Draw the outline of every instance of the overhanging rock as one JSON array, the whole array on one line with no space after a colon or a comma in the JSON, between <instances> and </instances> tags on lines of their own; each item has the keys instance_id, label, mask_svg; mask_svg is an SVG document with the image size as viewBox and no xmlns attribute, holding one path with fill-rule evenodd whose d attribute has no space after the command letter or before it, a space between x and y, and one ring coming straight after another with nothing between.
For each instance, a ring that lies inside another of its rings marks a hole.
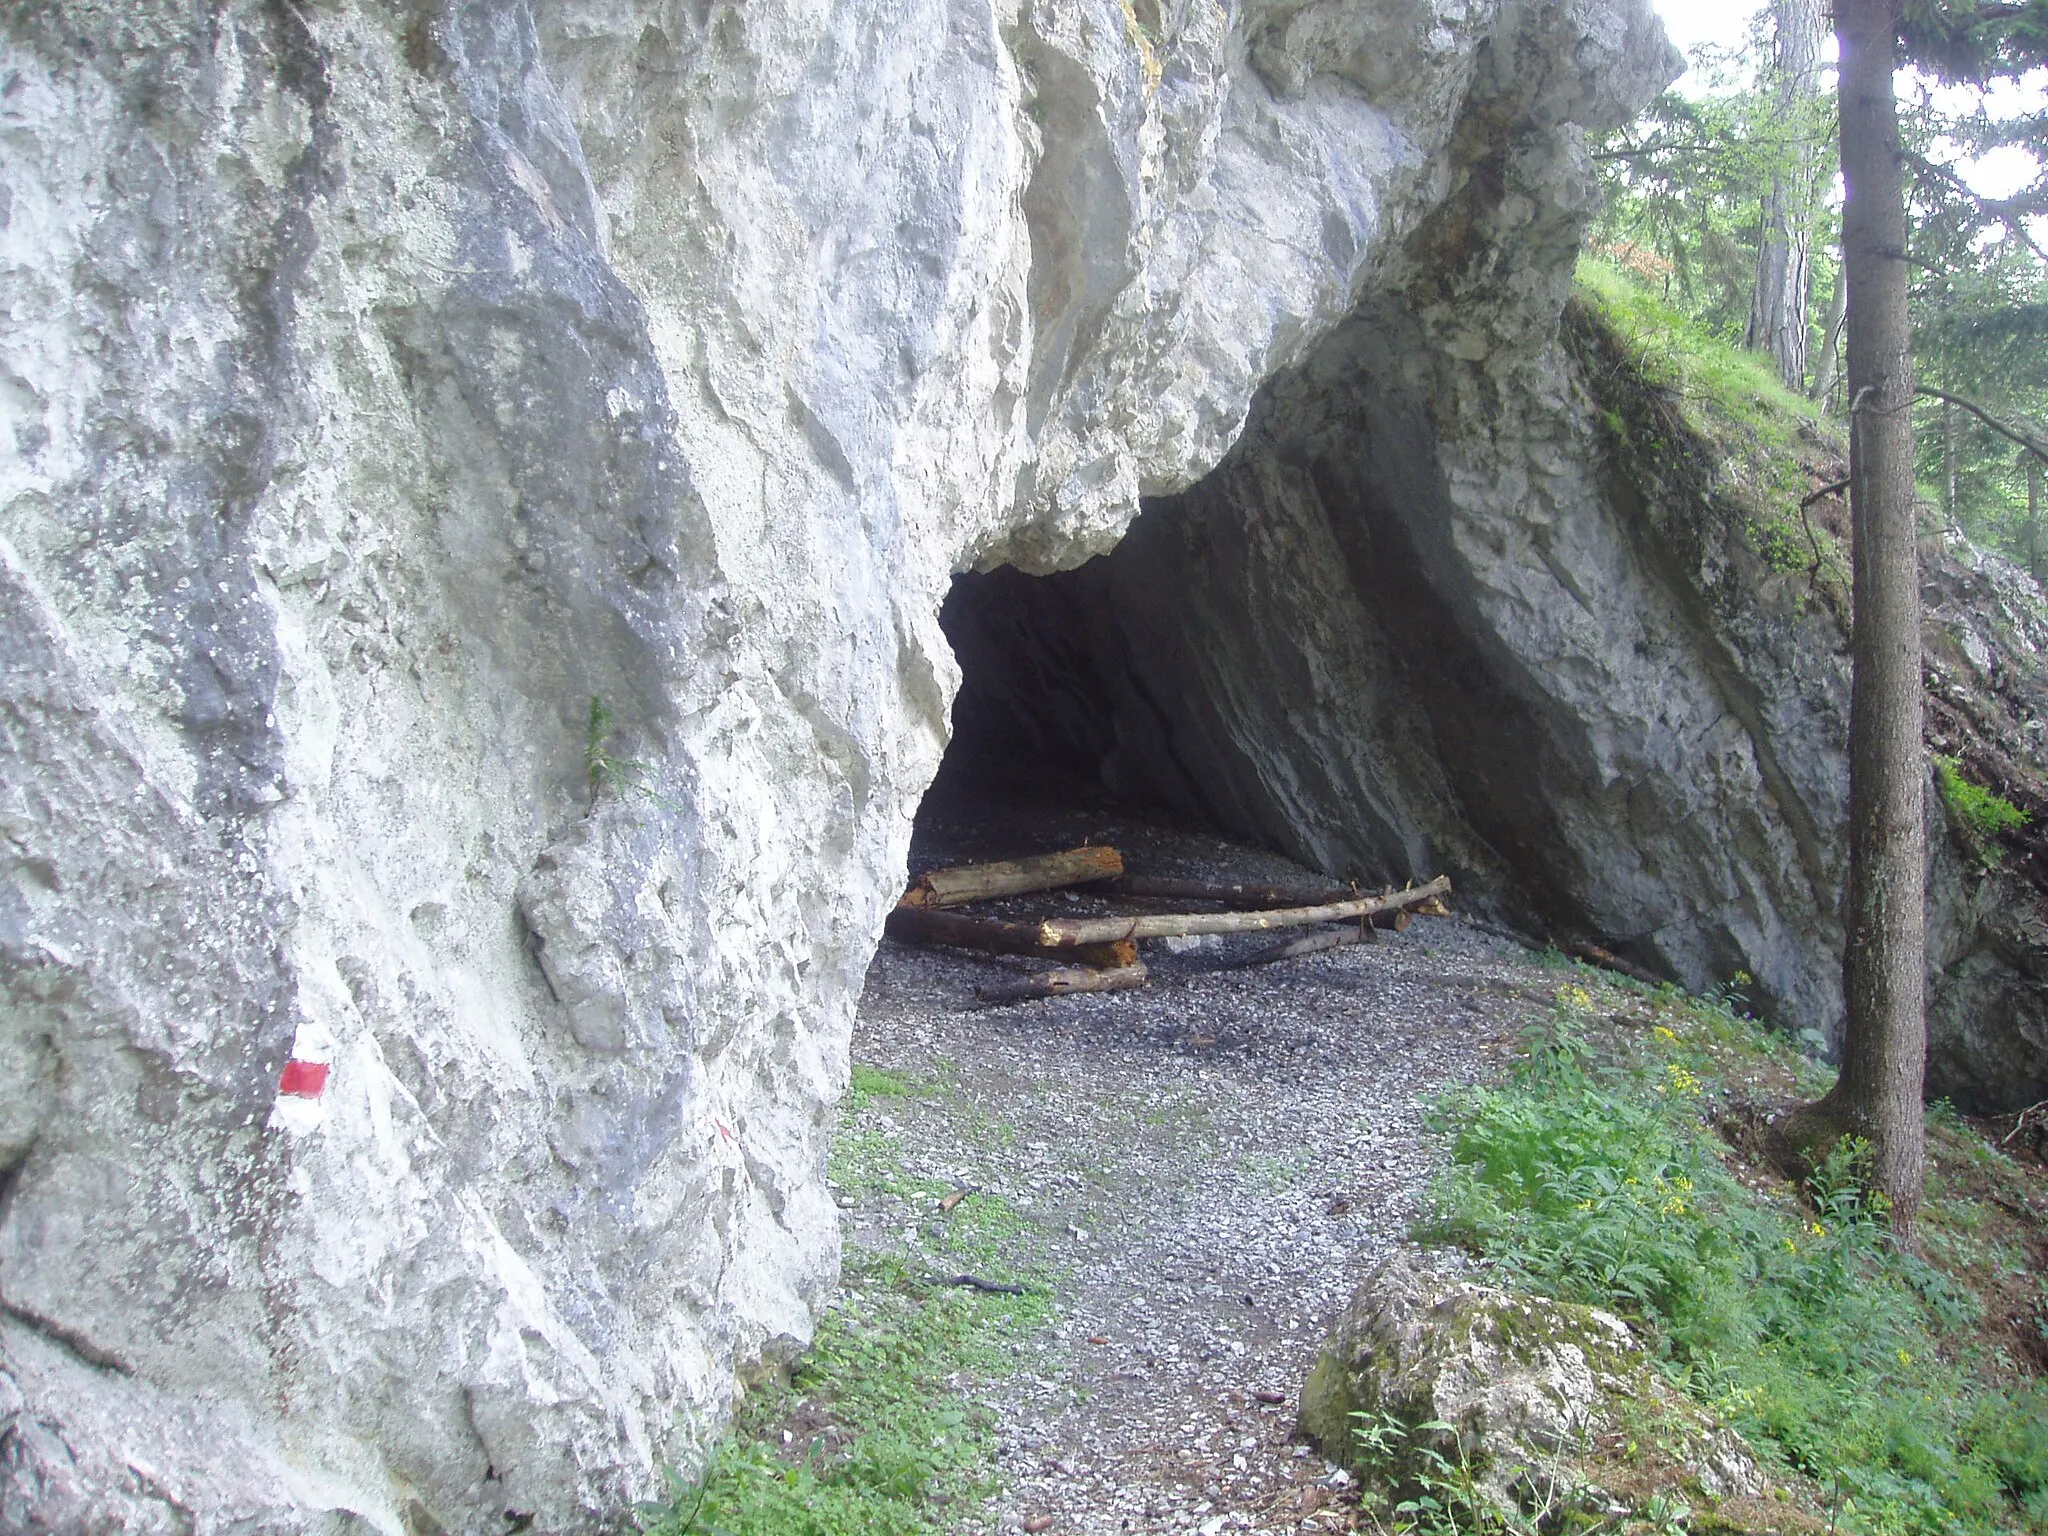
<instances>
[{"instance_id":1,"label":"overhanging rock","mask_svg":"<svg viewBox=\"0 0 2048 1536\"><path fill-rule=\"evenodd\" d=\"M1146 495L1182 491L1222 458L1256 389L1387 283L1393 253L1441 206L1577 227L1588 182L1583 133L1631 114L1674 69L1644 0L809 4L139 3L10 9L0 59L0 396L13 446L0 467L0 1100L0 1525L22 1529L571 1530L607 1527L716 1431L739 1362L806 1337L838 1256L820 1165L860 977L902 873L911 809L938 763L956 673L935 618L952 571L1006 560L1045 570L1110 546ZM1539 285L1524 320L1549 327L1560 294Z\"/></svg>"}]
</instances>

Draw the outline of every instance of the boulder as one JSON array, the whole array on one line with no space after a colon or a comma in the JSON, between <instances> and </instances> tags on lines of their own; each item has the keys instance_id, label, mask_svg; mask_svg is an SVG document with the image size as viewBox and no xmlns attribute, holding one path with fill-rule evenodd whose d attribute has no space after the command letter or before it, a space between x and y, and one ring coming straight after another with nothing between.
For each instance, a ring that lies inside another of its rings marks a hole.
<instances>
[{"instance_id":1,"label":"boulder","mask_svg":"<svg viewBox=\"0 0 2048 1536\"><path fill-rule=\"evenodd\" d=\"M1447 1485L1511 1520L1569 1503L1605 1514L1616 1493L1600 1484L1601 1441L1619 1429L1656 1438L1658 1455L1674 1460L1677 1475L1664 1478L1698 1500L1750 1499L1765 1492L1765 1479L1739 1435L1718 1426L1661 1382L1629 1326L1607 1312L1429 1274L1397 1255L1366 1281L1335 1324L1302 1392L1300 1429L1329 1456L1381 1491L1405 1497Z\"/></svg>"}]
</instances>

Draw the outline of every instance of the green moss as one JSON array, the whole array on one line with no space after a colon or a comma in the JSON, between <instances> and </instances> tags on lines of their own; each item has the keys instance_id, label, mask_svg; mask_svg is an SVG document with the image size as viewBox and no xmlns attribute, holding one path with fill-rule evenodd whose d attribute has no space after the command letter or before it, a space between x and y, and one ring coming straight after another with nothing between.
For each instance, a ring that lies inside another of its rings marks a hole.
<instances>
[{"instance_id":1,"label":"green moss","mask_svg":"<svg viewBox=\"0 0 2048 1536\"><path fill-rule=\"evenodd\" d=\"M1988 867L1997 864L2000 855L1992 843L2002 834L2020 829L2030 822L2030 816L2000 796L1964 777L1959 760L1955 757L1936 754L1934 761L1940 795L1949 813L1975 843L1982 862Z\"/></svg>"}]
</instances>

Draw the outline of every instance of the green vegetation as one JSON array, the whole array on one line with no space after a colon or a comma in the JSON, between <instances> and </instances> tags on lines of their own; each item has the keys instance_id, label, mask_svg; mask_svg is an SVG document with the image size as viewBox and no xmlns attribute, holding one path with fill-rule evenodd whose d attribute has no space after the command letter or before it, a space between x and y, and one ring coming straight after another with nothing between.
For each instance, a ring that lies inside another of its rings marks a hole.
<instances>
[{"instance_id":1,"label":"green vegetation","mask_svg":"<svg viewBox=\"0 0 2048 1536\"><path fill-rule=\"evenodd\" d=\"M1837 327L1830 324L1841 269L1837 102L1826 75L1788 97L1771 17L1759 14L1746 42L1731 50L1697 49L1689 74L1633 122L1620 126L1594 151L1604 195L1593 247L1654 290L1700 332L1739 345L1750 323L1765 225L1759 201L1774 183L1795 193L1787 211L1808 237L1812 266L1805 296L1807 382L1841 420L1846 408ZM1902 113L1906 155L1913 354L1917 378L1980 404L2001 420L2040 437L2048 407L2048 266L2021 212L2040 205L2048 115L2020 105L2003 84L2037 66L2044 34L2031 7L1982 7L1959 0L1916 0L1905 7L1916 97ZM1948 522L2041 574L2048 571L2042 462L1966 411L1923 398L1914 412L1918 471L1929 501ZM1969 186L1971 159L1989 153L2035 182L2003 200L1980 197ZM1926 88L1936 74L1951 88L1937 93Z\"/></svg>"},{"instance_id":2,"label":"green vegetation","mask_svg":"<svg viewBox=\"0 0 2048 1536\"><path fill-rule=\"evenodd\" d=\"M1924 1217L1932 1263L1893 1247L1882 1214L1860 1191L1859 1146L1847 1143L1797 1191L1744 1163L1708 1129L1703 1110L1720 1110L1715 1081L1795 1071L1785 1052L1736 1018L1728 1003L1683 1003L1669 990L1633 1007L1635 1030L1595 1048L1593 994L1572 985L1507 1086L1453 1093L1438 1111L1454 1157L1425 1237L1456 1242L1491 1260L1502 1283L1561 1298L1613 1307L1645 1326L1673 1383L1740 1430L1781 1478L1803 1481L1843 1531L1881 1533L2048 1532L2048 1386L2020 1377L1991 1338L1972 1270L1955 1223L1972 1205L1936 1194Z\"/></svg>"},{"instance_id":3,"label":"green vegetation","mask_svg":"<svg viewBox=\"0 0 2048 1536\"><path fill-rule=\"evenodd\" d=\"M954 1511L984 1499L994 1489L989 1475L991 1414L959 1391L961 1375L998 1370L1010 1346L1040 1325L1048 1308L1042 1294L992 1295L924 1283L895 1259L872 1259L848 1272L846 1294L822 1322L813 1346L788 1379L751 1395L699 1484L677 1484L668 1507L644 1512L643 1529L653 1536L928 1536L954 1528Z\"/></svg>"},{"instance_id":4,"label":"green vegetation","mask_svg":"<svg viewBox=\"0 0 2048 1536\"><path fill-rule=\"evenodd\" d=\"M1645 381L1670 390L1732 422L1745 426L1772 446L1790 450L1800 425L1819 417L1814 403L1783 387L1766 355L1746 350L1675 307L1634 276L1608 260L1587 256L1580 259L1575 274L1577 295L1619 335L1627 340Z\"/></svg>"},{"instance_id":5,"label":"green vegetation","mask_svg":"<svg viewBox=\"0 0 2048 1536\"><path fill-rule=\"evenodd\" d=\"M1576 298L1617 341L1643 386L1683 404L1675 420L1655 429L1647 424L1670 412L1631 410L1635 425L1619 409L1602 412L1607 430L1623 448L1640 457L1663 445L1640 440L1645 431L1698 433L1721 465L1713 479L1738 492L1745 540L1773 569L1790 573L1825 572L1836 586L1846 586L1846 565L1836 541L1803 517L1799 505L1809 488L1814 435L1822 419L1814 403L1782 386L1767 355L1743 349L1667 302L1630 271L1589 255L1576 267ZM1703 497L1712 494L1705 484L1696 488Z\"/></svg>"},{"instance_id":6,"label":"green vegetation","mask_svg":"<svg viewBox=\"0 0 2048 1536\"><path fill-rule=\"evenodd\" d=\"M1565 1503L1566 1488L1553 1479L1546 1480L1528 1512L1505 1507L1487 1495L1456 1426L1438 1419L1411 1426L1394 1413L1355 1411L1357 1442L1371 1471L1406 1495L1392 1502L1390 1512L1398 1530L1418 1536L1533 1536L1549 1528Z\"/></svg>"},{"instance_id":7,"label":"green vegetation","mask_svg":"<svg viewBox=\"0 0 2048 1536\"><path fill-rule=\"evenodd\" d=\"M917 1223L916 1245L850 1253L840 1296L822 1316L812 1346L785 1378L775 1378L749 1395L698 1483L675 1482L668 1504L642 1511L642 1528L653 1536L934 1536L953 1529L995 1489L990 1474L992 1415L970 1397L974 1378L999 1373L1049 1317L1051 1292L1031 1246L1034 1230L1023 1213L1004 1197L959 1188L906 1168L902 1139L876 1111L931 1089L903 1073L856 1062L828 1163L828 1177L843 1197L900 1208ZM957 1287L944 1282L961 1271L1011 1291Z\"/></svg>"},{"instance_id":8,"label":"green vegetation","mask_svg":"<svg viewBox=\"0 0 2048 1536\"><path fill-rule=\"evenodd\" d=\"M1995 865L2000 857L1994 840L2004 833L2017 830L2030 822L2030 816L2002 797L1964 777L1957 758L1936 753L1934 760L1940 796L1949 813L1970 835L1986 868Z\"/></svg>"},{"instance_id":9,"label":"green vegetation","mask_svg":"<svg viewBox=\"0 0 2048 1536\"><path fill-rule=\"evenodd\" d=\"M907 1098L920 1091L920 1086L904 1074L856 1062L852 1065L849 1085L844 1104L846 1115L857 1115L878 1100Z\"/></svg>"},{"instance_id":10,"label":"green vegetation","mask_svg":"<svg viewBox=\"0 0 2048 1536\"><path fill-rule=\"evenodd\" d=\"M619 756L615 750L616 720L600 697L593 695L590 700L586 728L584 755L590 808L593 812L606 789L629 794L676 814L687 814L682 806L660 794L653 786L654 772L646 762Z\"/></svg>"}]
</instances>

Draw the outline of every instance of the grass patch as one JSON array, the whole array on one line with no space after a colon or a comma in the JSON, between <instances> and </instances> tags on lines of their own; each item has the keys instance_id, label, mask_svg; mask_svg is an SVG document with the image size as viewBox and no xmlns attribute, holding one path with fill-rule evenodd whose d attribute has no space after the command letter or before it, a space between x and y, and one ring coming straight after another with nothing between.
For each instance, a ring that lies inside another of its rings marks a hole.
<instances>
[{"instance_id":1,"label":"grass patch","mask_svg":"<svg viewBox=\"0 0 2048 1536\"><path fill-rule=\"evenodd\" d=\"M1930 1190L1928 1260L1896 1251L1861 1191L1854 1147L1841 1152L1801 1191L1785 1189L1736 1159L1706 1125L1734 1068L1773 1060L1781 1087L1798 1071L1786 1052L1737 1019L1727 1001L1676 1006L1668 994L1635 1016L1652 1027L1623 1032L1597 1049L1588 1039L1599 1023L1589 989L1565 986L1555 1013L1505 1087L1457 1092L1441 1102L1436 1124L1450 1140L1454 1165L1437 1187L1426 1238L1457 1243L1492 1260L1501 1281L1527 1290L1616 1309L1643 1325L1672 1381L1740 1430L1781 1476L1805 1483L1843 1531L1964 1535L2048 1530L2048 1391L1990 1339L1971 1274L1939 1262L1950 1235L1940 1178Z\"/></svg>"},{"instance_id":2,"label":"grass patch","mask_svg":"<svg viewBox=\"0 0 2048 1536\"><path fill-rule=\"evenodd\" d=\"M1677 392L1691 402L1746 427L1771 444L1790 449L1799 425L1819 418L1817 405L1783 386L1767 357L1710 333L1618 267L1590 256L1581 258L1574 273L1578 294L1609 326L1630 343L1639 370L1647 382Z\"/></svg>"},{"instance_id":3,"label":"grass patch","mask_svg":"<svg viewBox=\"0 0 2048 1536\"><path fill-rule=\"evenodd\" d=\"M821 1316L812 1346L791 1370L749 1394L697 1483L674 1482L668 1504L641 1511L641 1528L655 1536L932 1536L957 1529L995 1491L991 1475L993 1415L972 1398L974 1380L999 1375L1050 1316L1052 1289L1036 1263L1035 1228L1011 1200L961 1188L906 1166L904 1139L882 1107L932 1090L904 1074L856 1063L828 1161L828 1179L840 1195L885 1216L886 1230L906 1229L887 1251L850 1246L841 1294ZM963 1271L995 1284L1019 1286L1022 1294L992 1293L945 1282Z\"/></svg>"},{"instance_id":4,"label":"grass patch","mask_svg":"<svg viewBox=\"0 0 2048 1536\"><path fill-rule=\"evenodd\" d=\"M1936 753L1934 761L1940 797L1952 818L1966 831L1982 863L1989 869L2001 858L1994 841L2002 834L2019 830L2030 822L2030 816L2007 800L1963 776L1958 758Z\"/></svg>"},{"instance_id":5,"label":"grass patch","mask_svg":"<svg viewBox=\"0 0 2048 1536\"><path fill-rule=\"evenodd\" d=\"M848 1089L843 1103L846 1115L856 1115L878 1101L907 1098L922 1092L924 1087L905 1074L856 1062L852 1064Z\"/></svg>"},{"instance_id":6,"label":"grass patch","mask_svg":"<svg viewBox=\"0 0 2048 1536\"><path fill-rule=\"evenodd\" d=\"M1668 411L1630 406L1607 380L1612 403L1601 415L1609 434L1629 458L1651 463L1667 458L1672 435L1695 435L1714 460L1713 472L1689 491L1709 501L1726 491L1740 508L1743 540L1769 567L1782 573L1802 573L1846 590L1847 568L1838 540L1800 512L1822 437L1815 431L1827 420L1815 403L1784 387L1768 359L1700 326L1627 273L1595 257L1582 257L1576 270L1576 297L1608 334L1639 387L1678 405L1676 428Z\"/></svg>"},{"instance_id":7,"label":"grass patch","mask_svg":"<svg viewBox=\"0 0 2048 1536\"><path fill-rule=\"evenodd\" d=\"M751 1394L698 1484L676 1484L668 1506L643 1512L642 1529L652 1536L932 1536L949 1530L995 1489L990 1474L993 1416L963 1389L973 1375L1000 1371L1011 1347L1044 1323L1048 1305L1042 1292L1002 1297L923 1283L895 1258L873 1258L849 1272L842 1299L824 1316L811 1349L786 1379Z\"/></svg>"}]
</instances>

